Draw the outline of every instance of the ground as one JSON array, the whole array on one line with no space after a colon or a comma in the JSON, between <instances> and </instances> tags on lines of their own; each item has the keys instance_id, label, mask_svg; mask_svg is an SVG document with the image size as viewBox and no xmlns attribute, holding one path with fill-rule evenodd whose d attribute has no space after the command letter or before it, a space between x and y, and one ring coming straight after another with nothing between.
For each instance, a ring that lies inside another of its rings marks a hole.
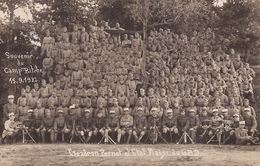
<instances>
[{"instance_id":1,"label":"ground","mask_svg":"<svg viewBox=\"0 0 260 166\"><path fill-rule=\"evenodd\" d=\"M163 165L161 166L172 165L177 166L190 165L194 166L201 165L212 166L210 165L223 166L260 166L260 146L235 146L225 145L221 146L215 145L177 145L173 144L141 145L101 145L65 144L24 144L20 145L0 145L0 166L27 166L31 165L36 166L55 166L72 165L76 166L85 165L110 165L114 166L125 165L134 165L138 166L149 165Z\"/></svg>"}]
</instances>

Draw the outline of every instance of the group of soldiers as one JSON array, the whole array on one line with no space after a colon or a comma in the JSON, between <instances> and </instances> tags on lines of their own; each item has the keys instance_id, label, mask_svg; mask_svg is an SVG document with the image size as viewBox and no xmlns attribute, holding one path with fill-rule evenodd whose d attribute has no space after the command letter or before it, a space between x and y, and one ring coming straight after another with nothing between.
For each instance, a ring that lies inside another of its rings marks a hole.
<instances>
[{"instance_id":1,"label":"group of soldiers","mask_svg":"<svg viewBox=\"0 0 260 166\"><path fill-rule=\"evenodd\" d=\"M21 122L23 130L38 142L71 142L80 141L86 143L90 142L137 143L164 141L165 142L174 142L209 143L215 138L222 143L256 143L257 114L250 103L254 101L252 82L255 74L248 64L243 61L238 53L228 47L228 41L221 36L216 36L210 28L203 32L195 32L189 37L183 33L179 35L168 29L162 29L150 32L146 42L143 41L140 34L124 34L124 29L117 23L114 29L105 24L98 27L96 20L93 25L86 28L80 25L73 25L71 33L66 26L57 25L53 31L46 29L46 35L43 39L41 50L36 56L43 57L42 64L44 70L41 82L30 85L21 90L21 95L15 104L13 95L8 96L9 103L4 106L4 114L3 119L6 123L2 138L16 137L20 130L10 129L17 122Z\"/></svg>"}]
</instances>

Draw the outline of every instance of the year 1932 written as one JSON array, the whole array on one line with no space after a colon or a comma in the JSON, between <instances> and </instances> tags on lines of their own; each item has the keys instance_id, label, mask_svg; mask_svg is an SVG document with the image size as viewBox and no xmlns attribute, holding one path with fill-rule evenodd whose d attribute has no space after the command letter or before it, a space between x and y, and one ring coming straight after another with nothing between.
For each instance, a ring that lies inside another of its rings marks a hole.
<instances>
[{"instance_id":1,"label":"year 1932 written","mask_svg":"<svg viewBox=\"0 0 260 166\"><path fill-rule=\"evenodd\" d=\"M37 83L38 82L37 77L16 77L18 78L14 77L10 77L9 79L9 83L14 84L24 84L33 83Z\"/></svg>"}]
</instances>

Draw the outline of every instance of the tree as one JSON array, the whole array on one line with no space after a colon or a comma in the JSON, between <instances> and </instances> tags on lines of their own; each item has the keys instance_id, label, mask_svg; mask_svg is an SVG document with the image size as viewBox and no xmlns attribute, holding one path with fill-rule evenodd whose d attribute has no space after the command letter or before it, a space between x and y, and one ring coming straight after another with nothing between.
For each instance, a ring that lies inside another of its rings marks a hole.
<instances>
[{"instance_id":1,"label":"tree","mask_svg":"<svg viewBox=\"0 0 260 166\"><path fill-rule=\"evenodd\" d=\"M9 46L13 41L12 42L13 36L13 26L15 19L14 11L19 8L25 7L29 5L30 1L31 0L0 0L0 9L3 13L8 15L8 29L7 46Z\"/></svg>"}]
</instances>

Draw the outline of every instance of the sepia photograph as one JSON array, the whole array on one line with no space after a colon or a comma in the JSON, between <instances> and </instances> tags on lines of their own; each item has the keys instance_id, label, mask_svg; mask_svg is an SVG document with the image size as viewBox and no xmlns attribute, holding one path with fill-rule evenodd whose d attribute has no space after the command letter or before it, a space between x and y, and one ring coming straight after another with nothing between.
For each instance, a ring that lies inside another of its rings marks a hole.
<instances>
[{"instance_id":1,"label":"sepia photograph","mask_svg":"<svg viewBox=\"0 0 260 166\"><path fill-rule=\"evenodd\" d=\"M260 0L0 0L0 166L89 166L96 165L107 166L260 166Z\"/></svg>"}]
</instances>

